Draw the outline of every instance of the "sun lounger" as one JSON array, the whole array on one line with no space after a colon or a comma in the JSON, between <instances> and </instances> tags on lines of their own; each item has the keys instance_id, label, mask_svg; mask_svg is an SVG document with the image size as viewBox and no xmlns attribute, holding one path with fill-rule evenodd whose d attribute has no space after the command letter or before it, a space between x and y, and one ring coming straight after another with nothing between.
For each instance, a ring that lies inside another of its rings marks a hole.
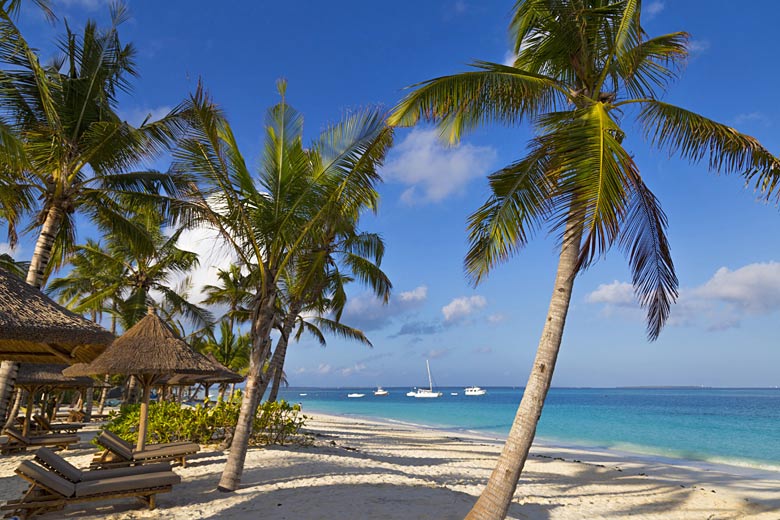
<instances>
[{"instance_id":1,"label":"sun lounger","mask_svg":"<svg viewBox=\"0 0 780 520\"><path fill-rule=\"evenodd\" d=\"M23 461L16 470L16 474L30 483L30 487L20 499L8 501L4 506L0 506L1 510L10 510L12 515L18 515L24 518L29 518L37 514L59 510L70 504L127 497L134 497L140 499L152 510L155 506L155 498L158 493L170 492L173 485L180 483L180 477L168 469L164 471L146 472L127 475L111 476L73 482L48 469L29 461ZM103 471L88 472L106 475Z\"/></svg>"},{"instance_id":2,"label":"sun lounger","mask_svg":"<svg viewBox=\"0 0 780 520\"><path fill-rule=\"evenodd\" d=\"M53 451L46 448L40 448L35 453L35 462L52 471L71 482L76 483L95 480L105 478L121 477L148 473L165 472L170 470L171 465L167 462L134 466L129 466L107 469L84 471L78 469Z\"/></svg>"},{"instance_id":3,"label":"sun lounger","mask_svg":"<svg viewBox=\"0 0 780 520\"><path fill-rule=\"evenodd\" d=\"M13 427L9 427L4 430L8 437L8 442L0 446L0 453L5 454L15 451L23 451L29 447L36 447L55 446L66 450L70 444L78 443L80 439L78 435L70 434L51 434L28 436L23 435L20 431Z\"/></svg>"},{"instance_id":4,"label":"sun lounger","mask_svg":"<svg viewBox=\"0 0 780 520\"><path fill-rule=\"evenodd\" d=\"M45 417L34 413L33 419L41 431L56 433L75 433L86 425L82 423L52 423Z\"/></svg>"},{"instance_id":5,"label":"sun lounger","mask_svg":"<svg viewBox=\"0 0 780 520\"><path fill-rule=\"evenodd\" d=\"M184 441L169 443L147 445L141 452L112 432L103 430L97 438L98 444L105 448L105 451L97 455L89 466L93 468L107 468L131 465L145 464L164 461L178 462L186 467L186 457L200 451L200 446L195 443Z\"/></svg>"}]
</instances>

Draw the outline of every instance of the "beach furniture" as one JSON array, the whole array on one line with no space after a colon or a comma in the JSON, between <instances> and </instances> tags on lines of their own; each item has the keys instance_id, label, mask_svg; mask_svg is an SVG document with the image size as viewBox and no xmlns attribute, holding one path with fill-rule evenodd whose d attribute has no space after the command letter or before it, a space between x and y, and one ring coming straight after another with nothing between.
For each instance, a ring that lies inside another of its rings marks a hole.
<instances>
[{"instance_id":1,"label":"beach furniture","mask_svg":"<svg viewBox=\"0 0 780 520\"><path fill-rule=\"evenodd\" d=\"M39 430L46 432L59 433L75 433L86 425L82 423L52 423L45 417L34 413L33 420L37 425Z\"/></svg>"},{"instance_id":2,"label":"beach furniture","mask_svg":"<svg viewBox=\"0 0 780 520\"><path fill-rule=\"evenodd\" d=\"M105 450L95 456L89 467L94 468L108 468L153 463L165 461L171 461L180 463L186 467L186 457L200 451L200 445L186 441L146 445L143 450L139 450L115 434L104 429L97 438L97 441Z\"/></svg>"},{"instance_id":3,"label":"beach furniture","mask_svg":"<svg viewBox=\"0 0 780 520\"><path fill-rule=\"evenodd\" d=\"M118 468L83 471L75 467L62 457L47 448L40 448L35 453L35 462L71 482L76 483L101 479L129 476L134 475L169 471L171 467L168 462L163 462L152 464L133 466L118 467Z\"/></svg>"},{"instance_id":4,"label":"beach furniture","mask_svg":"<svg viewBox=\"0 0 780 520\"><path fill-rule=\"evenodd\" d=\"M71 504L128 497L135 497L144 502L150 509L154 509L157 494L171 491L173 485L180 483L180 477L167 468L152 472L138 472L120 475L115 472L111 475L105 471L81 472L78 482L74 482L47 468L29 461L23 461L16 470L16 474L30 483L30 487L19 500L10 500L0 508L25 519L40 514L51 511L58 511ZM84 479L85 474L90 477Z\"/></svg>"},{"instance_id":5,"label":"beach furniture","mask_svg":"<svg viewBox=\"0 0 780 520\"><path fill-rule=\"evenodd\" d=\"M8 438L5 444L0 445L0 453L5 454L17 451L23 451L30 447L40 447L53 446L67 449L70 444L78 443L80 439L76 434L51 434L28 436L24 435L18 430L12 427L8 427L4 430Z\"/></svg>"}]
</instances>

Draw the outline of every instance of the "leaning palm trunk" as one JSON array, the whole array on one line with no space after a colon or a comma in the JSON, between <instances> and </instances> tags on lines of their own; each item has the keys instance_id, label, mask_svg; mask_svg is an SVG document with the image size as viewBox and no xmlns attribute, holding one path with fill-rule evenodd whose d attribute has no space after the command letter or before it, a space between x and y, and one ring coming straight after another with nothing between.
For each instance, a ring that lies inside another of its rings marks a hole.
<instances>
[{"instance_id":1,"label":"leaning palm trunk","mask_svg":"<svg viewBox=\"0 0 780 520\"><path fill-rule=\"evenodd\" d=\"M98 415L102 416L108 391L109 375L105 374L103 381L103 388L102 388L98 406Z\"/></svg>"},{"instance_id":2,"label":"leaning palm trunk","mask_svg":"<svg viewBox=\"0 0 780 520\"><path fill-rule=\"evenodd\" d=\"M283 325L282 332L266 371L265 372L266 376L263 380L259 390L261 398L265 393L269 385L272 380L277 381L277 374L281 375L285 358L290 335L295 324L295 320L300 312L301 306L298 304L292 306L285 318ZM278 393L278 384L277 389Z\"/></svg>"},{"instance_id":3,"label":"leaning palm trunk","mask_svg":"<svg viewBox=\"0 0 780 520\"><path fill-rule=\"evenodd\" d=\"M94 387L89 387L85 390L85 394L84 401L85 401L84 408L85 415L84 422L91 422L93 406L94 396Z\"/></svg>"},{"instance_id":4,"label":"leaning palm trunk","mask_svg":"<svg viewBox=\"0 0 780 520\"><path fill-rule=\"evenodd\" d=\"M277 400L281 382L284 376L283 377L284 372L282 368L278 368L273 375L273 383L268 398L268 402L276 402Z\"/></svg>"},{"instance_id":5,"label":"leaning palm trunk","mask_svg":"<svg viewBox=\"0 0 780 520\"><path fill-rule=\"evenodd\" d=\"M14 391L15 396L13 405L10 410L8 414L7 419L4 426L6 428L13 426L16 418L18 414L23 398L24 390L18 387L15 392Z\"/></svg>"},{"instance_id":6,"label":"leaning palm trunk","mask_svg":"<svg viewBox=\"0 0 780 520\"><path fill-rule=\"evenodd\" d=\"M259 402L262 394L258 391L264 380L263 361L267 358L270 347L270 335L274 321L275 288L267 289L259 303L253 322L252 333L252 347L250 355L250 368L235 430L230 446L230 452L221 478L218 487L218 491L229 492L235 491L240 482L249 442L252 432L254 420Z\"/></svg>"},{"instance_id":7,"label":"leaning palm trunk","mask_svg":"<svg viewBox=\"0 0 780 520\"><path fill-rule=\"evenodd\" d=\"M3 361L0 365L0 388L4 391L0 399L0 419L4 419L8 410L17 376L19 367L19 363L8 361ZM9 419L13 417L14 416L10 416Z\"/></svg>"},{"instance_id":8,"label":"leaning palm trunk","mask_svg":"<svg viewBox=\"0 0 780 520\"><path fill-rule=\"evenodd\" d=\"M465 520L503 520L506 516L534 438L545 400L550 387L563 333L574 281L577 271L582 229L572 231L572 224L570 220L561 252L554 287L547 316L531 371L515 418L506 442L485 489Z\"/></svg>"}]
</instances>

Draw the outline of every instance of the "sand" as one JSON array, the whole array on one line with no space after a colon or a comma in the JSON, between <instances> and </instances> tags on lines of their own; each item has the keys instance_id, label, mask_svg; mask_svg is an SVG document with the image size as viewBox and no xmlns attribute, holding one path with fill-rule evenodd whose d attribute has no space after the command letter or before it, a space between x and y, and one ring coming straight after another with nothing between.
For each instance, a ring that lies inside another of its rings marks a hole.
<instances>
[{"instance_id":1,"label":"sand","mask_svg":"<svg viewBox=\"0 0 780 520\"><path fill-rule=\"evenodd\" d=\"M314 441L311 446L280 446L249 449L240 490L227 494L215 491L227 454L208 447L192 459L187 468L175 467L183 482L171 494L158 495L158 509L149 511L133 498L74 506L38 518L119 519L308 519L462 519L484 487L501 445L488 438L431 430L414 426L316 414L306 425ZM745 472L735 468L698 466L691 464L662 462L606 452L540 446L533 449L507 518L530 520L619 519L623 518L701 520L750 519L780 520L780 475L768 472ZM31 454L0 457L0 500L19 497L26 484L12 473L19 462ZM61 454L80 468L87 467L95 450L86 442ZM82 435L87 442L90 432Z\"/></svg>"}]
</instances>

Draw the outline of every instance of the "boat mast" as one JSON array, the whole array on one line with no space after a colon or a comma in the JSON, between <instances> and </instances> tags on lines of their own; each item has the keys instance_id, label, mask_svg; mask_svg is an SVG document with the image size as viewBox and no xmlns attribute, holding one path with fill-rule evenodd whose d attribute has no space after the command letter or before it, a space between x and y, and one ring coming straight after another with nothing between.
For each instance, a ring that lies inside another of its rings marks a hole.
<instances>
[{"instance_id":1,"label":"boat mast","mask_svg":"<svg viewBox=\"0 0 780 520\"><path fill-rule=\"evenodd\" d=\"M429 382L429 390L432 391L433 391L432 380L430 371L429 362L430 361L426 360L426 365L428 374Z\"/></svg>"}]
</instances>

